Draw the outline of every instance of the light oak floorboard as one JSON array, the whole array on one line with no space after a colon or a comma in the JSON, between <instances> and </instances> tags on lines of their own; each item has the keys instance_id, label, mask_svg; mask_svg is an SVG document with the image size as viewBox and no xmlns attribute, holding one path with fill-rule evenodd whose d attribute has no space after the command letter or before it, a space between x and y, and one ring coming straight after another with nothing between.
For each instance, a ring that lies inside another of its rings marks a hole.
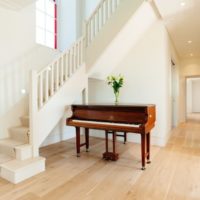
<instances>
[{"instance_id":1,"label":"light oak floorboard","mask_svg":"<svg viewBox=\"0 0 200 200\"><path fill-rule=\"evenodd\" d=\"M93 138L90 139L91 146L88 154L83 147L81 150L81 157L77 159L75 151L75 140L72 139L42 148L41 149L41 155L47 158L47 162L46 171L17 185L12 184L0 178L0 200L200 200L200 124L196 123L182 124L171 132L171 136L166 146L162 148L152 146L151 151L152 163L148 165L145 171L141 171L140 152L140 145L132 143L123 144L122 142L117 142L117 147L120 154L119 160L115 162L102 160L102 154L105 149L105 144L103 139Z\"/></svg>"}]
</instances>

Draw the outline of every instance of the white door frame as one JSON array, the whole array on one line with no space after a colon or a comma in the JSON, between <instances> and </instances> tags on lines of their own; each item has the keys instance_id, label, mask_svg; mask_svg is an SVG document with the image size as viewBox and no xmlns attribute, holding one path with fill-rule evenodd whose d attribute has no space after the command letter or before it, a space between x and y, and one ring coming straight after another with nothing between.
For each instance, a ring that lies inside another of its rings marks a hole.
<instances>
[{"instance_id":1,"label":"white door frame","mask_svg":"<svg viewBox=\"0 0 200 200\"><path fill-rule=\"evenodd\" d=\"M187 121L187 102L188 104L187 99L187 79L196 78L200 78L200 75L193 75L191 76L186 76L184 82L185 80L185 106L184 104L185 108L185 114L184 112L185 116L185 121Z\"/></svg>"}]
</instances>

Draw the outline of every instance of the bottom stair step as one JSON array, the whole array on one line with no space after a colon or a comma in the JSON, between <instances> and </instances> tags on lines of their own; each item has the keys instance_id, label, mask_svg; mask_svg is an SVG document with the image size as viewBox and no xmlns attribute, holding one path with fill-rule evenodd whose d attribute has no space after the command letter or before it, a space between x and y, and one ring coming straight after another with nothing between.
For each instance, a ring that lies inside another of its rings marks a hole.
<instances>
[{"instance_id":1,"label":"bottom stair step","mask_svg":"<svg viewBox=\"0 0 200 200\"><path fill-rule=\"evenodd\" d=\"M35 157L37 158L32 158L25 160L22 161L18 160L12 160L0 165L1 171L1 177L15 184L20 182L37 174L45 170L45 158L41 157Z\"/></svg>"}]
</instances>

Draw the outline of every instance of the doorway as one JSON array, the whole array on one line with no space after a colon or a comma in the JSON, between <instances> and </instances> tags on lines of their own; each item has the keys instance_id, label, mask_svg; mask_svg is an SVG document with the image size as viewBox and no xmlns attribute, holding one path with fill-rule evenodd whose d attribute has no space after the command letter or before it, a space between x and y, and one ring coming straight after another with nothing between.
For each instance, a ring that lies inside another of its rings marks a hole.
<instances>
[{"instance_id":1,"label":"doorway","mask_svg":"<svg viewBox=\"0 0 200 200\"><path fill-rule=\"evenodd\" d=\"M193 122L200 122L200 87L200 76L197 76L193 77L187 77L186 80L186 121Z\"/></svg>"},{"instance_id":2,"label":"doorway","mask_svg":"<svg viewBox=\"0 0 200 200\"><path fill-rule=\"evenodd\" d=\"M178 104L178 73L177 68L174 61L172 59L171 62L171 128L172 128L176 127L178 122L177 118Z\"/></svg>"}]
</instances>

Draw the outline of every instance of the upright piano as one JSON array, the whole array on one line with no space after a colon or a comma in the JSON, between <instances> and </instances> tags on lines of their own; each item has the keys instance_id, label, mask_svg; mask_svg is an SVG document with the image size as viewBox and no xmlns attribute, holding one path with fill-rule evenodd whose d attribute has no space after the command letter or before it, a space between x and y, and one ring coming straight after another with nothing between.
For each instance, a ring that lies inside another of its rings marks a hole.
<instances>
[{"instance_id":1,"label":"upright piano","mask_svg":"<svg viewBox=\"0 0 200 200\"><path fill-rule=\"evenodd\" d=\"M117 105L107 104L96 105L72 105L71 109L72 111L72 116L66 120L66 124L72 126L76 127L76 144L77 156L80 156L80 147L85 146L87 152L89 148L89 129L94 129L105 130L106 136L106 145L108 145L108 133L113 133L113 152L108 152L108 146L106 146L106 152L103 154L105 158L110 156L115 159L112 159L117 161L118 155L115 151L116 132L132 133L141 134L141 150L142 170L146 169L145 168L146 158L148 163L150 163L150 133L151 129L155 126L156 112L155 105L150 104L146 105L142 105L140 104L136 105L126 104L121 104ZM83 127L85 131L85 142L80 144L80 128Z\"/></svg>"}]
</instances>

